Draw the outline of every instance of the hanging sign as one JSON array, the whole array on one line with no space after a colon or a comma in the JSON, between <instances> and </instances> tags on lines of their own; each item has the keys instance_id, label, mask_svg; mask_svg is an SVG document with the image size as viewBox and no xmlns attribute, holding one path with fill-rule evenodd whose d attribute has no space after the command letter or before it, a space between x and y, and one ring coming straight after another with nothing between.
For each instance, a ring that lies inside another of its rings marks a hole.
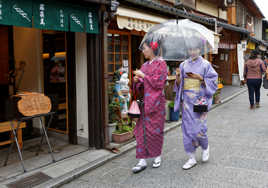
<instances>
[{"instance_id":1,"label":"hanging sign","mask_svg":"<svg viewBox=\"0 0 268 188\"><path fill-rule=\"evenodd\" d=\"M0 0L0 24L7 25L11 25L11 16L10 11L11 7L11 3L10 1Z\"/></svg>"},{"instance_id":2,"label":"hanging sign","mask_svg":"<svg viewBox=\"0 0 268 188\"><path fill-rule=\"evenodd\" d=\"M50 30L68 31L77 32L84 32L98 34L99 32L98 17L98 13L97 9L91 7L87 8L79 6L75 6L75 8L73 4L64 3L52 0L0 0L0 24L5 25L10 25L26 27L32 27L32 23L35 28Z\"/></svg>"},{"instance_id":3,"label":"hanging sign","mask_svg":"<svg viewBox=\"0 0 268 188\"><path fill-rule=\"evenodd\" d=\"M2 0L2 2L9 4L7 5L8 11L10 11L11 12L7 14L8 18L9 21L10 19L10 25L20 26L27 27L32 27L32 1L30 0L24 1L26 0L9 0L4 1Z\"/></svg>"},{"instance_id":4,"label":"hanging sign","mask_svg":"<svg viewBox=\"0 0 268 188\"><path fill-rule=\"evenodd\" d=\"M81 8L77 7L75 8L70 8L69 11L70 28L70 31L75 32L85 32L85 11Z\"/></svg>"},{"instance_id":5,"label":"hanging sign","mask_svg":"<svg viewBox=\"0 0 268 188\"><path fill-rule=\"evenodd\" d=\"M66 5L64 4L59 4L52 1L44 0L35 0L33 5L34 27L41 29L53 30L68 31L68 9Z\"/></svg>"},{"instance_id":6,"label":"hanging sign","mask_svg":"<svg viewBox=\"0 0 268 188\"><path fill-rule=\"evenodd\" d=\"M86 20L85 18L86 24L86 32L88 33L92 33L96 34L99 33L98 24L98 20L97 11L92 9L89 9L85 11L86 15L85 16Z\"/></svg>"}]
</instances>

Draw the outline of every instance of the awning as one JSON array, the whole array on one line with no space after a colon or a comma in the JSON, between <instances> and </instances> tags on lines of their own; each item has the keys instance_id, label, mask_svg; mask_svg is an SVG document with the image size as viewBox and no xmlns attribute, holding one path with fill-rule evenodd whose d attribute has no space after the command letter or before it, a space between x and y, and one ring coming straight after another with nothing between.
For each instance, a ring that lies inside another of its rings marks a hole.
<instances>
[{"instance_id":1,"label":"awning","mask_svg":"<svg viewBox=\"0 0 268 188\"><path fill-rule=\"evenodd\" d=\"M41 29L51 30L68 31L76 32L99 33L98 24L98 17L97 10L91 7L86 7L76 6L72 4L64 3L58 1L52 0L0 0L0 24L6 25L10 25L28 27L33 27Z\"/></svg>"},{"instance_id":2,"label":"awning","mask_svg":"<svg viewBox=\"0 0 268 188\"><path fill-rule=\"evenodd\" d=\"M28 0L29 1L17 0L10 0L6 1L0 0L0 24L7 25L13 25L27 27L32 27L32 1Z\"/></svg>"},{"instance_id":3,"label":"awning","mask_svg":"<svg viewBox=\"0 0 268 188\"><path fill-rule=\"evenodd\" d=\"M154 25L167 21L169 19L158 16L149 14L131 9L123 7L118 7L117 14L116 12L117 18L117 23L119 28L122 29L127 28L125 29L132 30L143 31L148 32L150 28Z\"/></svg>"}]
</instances>

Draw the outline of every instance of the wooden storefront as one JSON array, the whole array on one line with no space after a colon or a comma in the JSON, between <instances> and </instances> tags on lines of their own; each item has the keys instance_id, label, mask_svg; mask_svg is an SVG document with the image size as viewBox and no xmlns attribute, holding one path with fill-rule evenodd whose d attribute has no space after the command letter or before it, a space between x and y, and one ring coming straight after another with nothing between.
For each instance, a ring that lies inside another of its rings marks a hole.
<instances>
[{"instance_id":1,"label":"wooden storefront","mask_svg":"<svg viewBox=\"0 0 268 188\"><path fill-rule=\"evenodd\" d=\"M216 66L215 70L217 71L224 84L231 85L232 83L232 75L234 74L238 74L238 70L237 51L237 44L240 43L241 38L240 37L240 33L232 31L231 33L230 31L224 29L221 33L218 51L218 54L212 55L212 61Z\"/></svg>"}]
</instances>

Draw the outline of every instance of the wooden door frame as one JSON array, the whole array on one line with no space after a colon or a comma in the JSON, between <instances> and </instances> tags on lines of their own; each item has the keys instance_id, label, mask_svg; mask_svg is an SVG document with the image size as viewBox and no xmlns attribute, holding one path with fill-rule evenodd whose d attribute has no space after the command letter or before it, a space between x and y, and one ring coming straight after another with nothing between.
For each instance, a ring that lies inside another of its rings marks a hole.
<instances>
[{"instance_id":1,"label":"wooden door frame","mask_svg":"<svg viewBox=\"0 0 268 188\"><path fill-rule=\"evenodd\" d=\"M71 144L76 144L78 143L77 132L77 107L76 90L76 75L75 46L75 33L73 32L66 32L66 42L67 60L66 64L67 72L67 80L66 89L67 93L66 97L67 107L66 111L67 117L68 130L69 142Z\"/></svg>"}]
</instances>

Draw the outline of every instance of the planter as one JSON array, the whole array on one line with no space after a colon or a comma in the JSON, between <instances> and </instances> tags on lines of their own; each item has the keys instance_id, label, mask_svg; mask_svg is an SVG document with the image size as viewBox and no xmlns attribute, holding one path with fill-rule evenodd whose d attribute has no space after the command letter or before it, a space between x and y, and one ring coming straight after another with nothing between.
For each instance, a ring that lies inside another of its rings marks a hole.
<instances>
[{"instance_id":1,"label":"planter","mask_svg":"<svg viewBox=\"0 0 268 188\"><path fill-rule=\"evenodd\" d=\"M116 129L116 123L109 123L107 127L108 129L109 142L112 142L112 134Z\"/></svg>"},{"instance_id":2,"label":"planter","mask_svg":"<svg viewBox=\"0 0 268 188\"><path fill-rule=\"evenodd\" d=\"M217 104L221 103L220 99L221 89L217 89L217 90L213 97L213 104Z\"/></svg>"},{"instance_id":3,"label":"planter","mask_svg":"<svg viewBox=\"0 0 268 188\"><path fill-rule=\"evenodd\" d=\"M131 132L127 132L119 134L117 133L112 133L112 140L117 143L121 143L129 140L132 138L133 138L133 133Z\"/></svg>"},{"instance_id":4,"label":"planter","mask_svg":"<svg viewBox=\"0 0 268 188\"><path fill-rule=\"evenodd\" d=\"M170 116L170 121L178 121L179 119L179 110L178 112L174 112L174 108L169 107L171 108L169 108Z\"/></svg>"}]
</instances>

